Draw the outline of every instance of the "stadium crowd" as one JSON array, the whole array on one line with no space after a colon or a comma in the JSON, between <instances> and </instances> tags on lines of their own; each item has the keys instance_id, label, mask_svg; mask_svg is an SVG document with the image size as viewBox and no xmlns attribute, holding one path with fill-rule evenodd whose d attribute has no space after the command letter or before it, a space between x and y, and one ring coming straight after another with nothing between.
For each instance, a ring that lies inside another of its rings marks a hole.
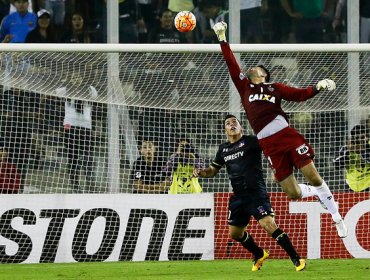
<instances>
[{"instance_id":1,"label":"stadium crowd","mask_svg":"<svg viewBox=\"0 0 370 280\"><path fill-rule=\"evenodd\" d=\"M241 33L241 43L340 43L346 42L346 10L342 0L240 0ZM34 36L26 42L38 43L48 42L79 43L107 43L107 27L106 23L107 15L106 0L0 0L0 20L2 24L0 35L0 42L21 43L26 41L27 33L34 29L44 29L48 32L41 31L42 36ZM177 37L181 42L198 43L216 43L216 37L211 29L216 22L223 21L228 22L228 0L131 0L121 1L117 0L119 4L119 43L162 43L158 40L153 40L160 32L165 37ZM166 22L172 22L175 13L184 10L191 10L197 17L197 27L193 32L183 35L174 30L173 25L166 27L161 26ZM362 21L364 16L366 20L366 1L360 0L360 7L365 11L360 13L362 25L366 25L367 21ZM10 25L10 22L17 20L18 25ZM163 32L163 28L168 28L167 32Z\"/></svg>"}]
</instances>

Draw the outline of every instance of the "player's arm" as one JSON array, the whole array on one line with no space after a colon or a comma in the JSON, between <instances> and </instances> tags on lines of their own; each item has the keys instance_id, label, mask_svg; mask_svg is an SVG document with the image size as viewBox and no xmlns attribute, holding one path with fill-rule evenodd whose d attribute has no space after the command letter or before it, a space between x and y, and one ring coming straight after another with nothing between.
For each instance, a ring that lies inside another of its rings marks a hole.
<instances>
[{"instance_id":1,"label":"player's arm","mask_svg":"<svg viewBox=\"0 0 370 280\"><path fill-rule=\"evenodd\" d=\"M215 158L210 165L206 168L195 168L193 171L193 176L196 177L203 177L207 178L214 177L219 171L222 167L224 163L223 159L221 155L221 146L220 146L217 153Z\"/></svg>"},{"instance_id":2,"label":"player's arm","mask_svg":"<svg viewBox=\"0 0 370 280\"><path fill-rule=\"evenodd\" d=\"M314 86L310 86L306 88L298 88L289 86L285 84L277 83L273 84L283 99L289 101L304 101L310 99L323 90L325 90L332 91L336 89L336 85L334 81L329 79L325 79L320 81Z\"/></svg>"},{"instance_id":3,"label":"player's arm","mask_svg":"<svg viewBox=\"0 0 370 280\"><path fill-rule=\"evenodd\" d=\"M248 79L246 79L230 47L229 42L228 44L226 40L226 36L227 24L224 22L219 22L214 25L213 29L216 34L218 39L220 42L222 53L226 63L227 64L230 75L234 83L238 90L243 88L245 83L248 83Z\"/></svg>"},{"instance_id":4,"label":"player's arm","mask_svg":"<svg viewBox=\"0 0 370 280\"><path fill-rule=\"evenodd\" d=\"M195 168L193 171L193 177L201 177L208 178L213 177L218 173L220 169L217 168L211 165L206 168L202 169Z\"/></svg>"}]
</instances>

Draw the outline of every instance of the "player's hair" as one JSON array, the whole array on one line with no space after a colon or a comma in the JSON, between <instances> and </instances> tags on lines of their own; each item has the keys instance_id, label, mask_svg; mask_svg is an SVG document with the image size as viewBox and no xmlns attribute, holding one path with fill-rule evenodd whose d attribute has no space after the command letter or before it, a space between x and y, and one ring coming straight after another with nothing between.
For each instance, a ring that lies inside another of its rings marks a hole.
<instances>
[{"instance_id":1,"label":"player's hair","mask_svg":"<svg viewBox=\"0 0 370 280\"><path fill-rule=\"evenodd\" d=\"M235 115L231 114L227 114L224 118L223 120L223 124L225 125L225 121L230 118L236 118L240 125L240 121Z\"/></svg>"}]
</instances>

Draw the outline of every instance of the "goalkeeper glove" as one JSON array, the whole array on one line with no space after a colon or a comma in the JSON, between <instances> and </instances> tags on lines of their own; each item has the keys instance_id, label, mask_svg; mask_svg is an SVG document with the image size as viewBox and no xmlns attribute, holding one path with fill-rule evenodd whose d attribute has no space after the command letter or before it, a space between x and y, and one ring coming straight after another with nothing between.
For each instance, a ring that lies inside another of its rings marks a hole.
<instances>
[{"instance_id":1,"label":"goalkeeper glove","mask_svg":"<svg viewBox=\"0 0 370 280\"><path fill-rule=\"evenodd\" d=\"M332 91L336 89L336 85L334 81L329 79L325 79L320 81L316 84L316 88L317 90L326 89L330 91Z\"/></svg>"},{"instance_id":2,"label":"goalkeeper glove","mask_svg":"<svg viewBox=\"0 0 370 280\"><path fill-rule=\"evenodd\" d=\"M213 27L213 29L218 38L219 41L223 41L226 42L226 35L225 35L227 27L227 23L223 22L217 22Z\"/></svg>"}]
</instances>

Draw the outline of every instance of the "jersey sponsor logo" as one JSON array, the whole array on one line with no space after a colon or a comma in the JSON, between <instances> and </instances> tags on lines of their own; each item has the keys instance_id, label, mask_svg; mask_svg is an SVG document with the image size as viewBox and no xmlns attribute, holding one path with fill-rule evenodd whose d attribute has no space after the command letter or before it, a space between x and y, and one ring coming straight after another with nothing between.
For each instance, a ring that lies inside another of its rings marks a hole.
<instances>
[{"instance_id":1,"label":"jersey sponsor logo","mask_svg":"<svg viewBox=\"0 0 370 280\"><path fill-rule=\"evenodd\" d=\"M309 150L308 146L305 144L302 145L297 148L296 149L297 153L301 155L306 154Z\"/></svg>"},{"instance_id":2,"label":"jersey sponsor logo","mask_svg":"<svg viewBox=\"0 0 370 280\"><path fill-rule=\"evenodd\" d=\"M223 152L228 152L228 148L223 148Z\"/></svg>"},{"instance_id":3,"label":"jersey sponsor logo","mask_svg":"<svg viewBox=\"0 0 370 280\"><path fill-rule=\"evenodd\" d=\"M244 151L240 151L240 152L235 153L224 157L224 161L227 162L231 160L232 160L242 157L244 155Z\"/></svg>"},{"instance_id":4,"label":"jersey sponsor logo","mask_svg":"<svg viewBox=\"0 0 370 280\"><path fill-rule=\"evenodd\" d=\"M251 94L249 97L249 102L260 101L267 101L271 103L275 103L276 101L276 97L268 94L264 94L260 93L262 94Z\"/></svg>"}]
</instances>

